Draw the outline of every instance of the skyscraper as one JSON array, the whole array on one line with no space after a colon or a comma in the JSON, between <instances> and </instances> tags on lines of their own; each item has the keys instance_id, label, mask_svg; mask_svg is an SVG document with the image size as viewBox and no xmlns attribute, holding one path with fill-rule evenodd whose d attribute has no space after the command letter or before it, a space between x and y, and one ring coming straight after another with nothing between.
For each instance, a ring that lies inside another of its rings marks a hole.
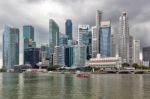
<instances>
[{"instance_id":1,"label":"skyscraper","mask_svg":"<svg viewBox=\"0 0 150 99\"><path fill-rule=\"evenodd\" d=\"M84 44L89 42L87 38L86 40L85 37L84 39L85 35L89 34L89 25L78 25L78 44Z\"/></svg>"},{"instance_id":2,"label":"skyscraper","mask_svg":"<svg viewBox=\"0 0 150 99\"><path fill-rule=\"evenodd\" d=\"M114 57L116 56L116 39L114 34L112 34L111 37L111 56Z\"/></svg>"},{"instance_id":3,"label":"skyscraper","mask_svg":"<svg viewBox=\"0 0 150 99\"><path fill-rule=\"evenodd\" d=\"M65 66L65 60L64 62L65 56L64 54L65 50L64 52L64 46L55 46L54 50L53 59L53 65ZM68 60L68 59L67 58L67 60Z\"/></svg>"},{"instance_id":4,"label":"skyscraper","mask_svg":"<svg viewBox=\"0 0 150 99\"><path fill-rule=\"evenodd\" d=\"M59 27L56 22L52 19L50 19L49 22L49 55L50 63L52 63L53 59L52 61L52 56L54 52L54 47L59 45Z\"/></svg>"},{"instance_id":5,"label":"skyscraper","mask_svg":"<svg viewBox=\"0 0 150 99\"><path fill-rule=\"evenodd\" d=\"M19 63L19 30L18 28L14 28L7 26L6 25L3 33L3 68L8 71L9 71L11 68L12 70L14 65L18 65Z\"/></svg>"},{"instance_id":6,"label":"skyscraper","mask_svg":"<svg viewBox=\"0 0 150 99\"><path fill-rule=\"evenodd\" d=\"M122 62L127 63L129 63L129 35L130 37L129 33L129 29L128 20L127 13L125 12L123 12L120 17L119 20L119 33L117 35L117 41L118 45L117 43L118 49L118 53L121 58L122 58Z\"/></svg>"},{"instance_id":7,"label":"skyscraper","mask_svg":"<svg viewBox=\"0 0 150 99\"><path fill-rule=\"evenodd\" d=\"M96 26L92 27L92 56L94 59L97 55L97 54L101 53L100 54L105 57L110 57L111 55L111 30L110 21L102 21L102 12L98 10L97 9L96 18Z\"/></svg>"},{"instance_id":8,"label":"skyscraper","mask_svg":"<svg viewBox=\"0 0 150 99\"><path fill-rule=\"evenodd\" d=\"M96 26L92 27L92 57L96 57L99 52L100 46L100 41L99 43L100 39L99 36L100 38L100 28L101 24L102 12L98 10L97 9L96 18Z\"/></svg>"},{"instance_id":9,"label":"skyscraper","mask_svg":"<svg viewBox=\"0 0 150 99\"><path fill-rule=\"evenodd\" d=\"M38 68L36 64L40 61L40 49L38 48L27 48L29 49L25 49L24 52L24 62L25 64L29 64L34 68Z\"/></svg>"},{"instance_id":10,"label":"skyscraper","mask_svg":"<svg viewBox=\"0 0 150 99\"><path fill-rule=\"evenodd\" d=\"M41 60L42 64L46 64L48 60L48 53L49 51L48 44L42 44L40 50L40 62Z\"/></svg>"},{"instance_id":11,"label":"skyscraper","mask_svg":"<svg viewBox=\"0 0 150 99\"><path fill-rule=\"evenodd\" d=\"M67 19L65 23L65 29L66 35L67 35L69 40L72 40L72 21L69 19Z\"/></svg>"},{"instance_id":12,"label":"skyscraper","mask_svg":"<svg viewBox=\"0 0 150 99\"><path fill-rule=\"evenodd\" d=\"M78 44L80 45L84 44L87 48L86 51L87 55L86 53L87 57L87 59L91 58L91 53L92 53L91 49L92 51L91 41L92 37L91 32L89 26L90 25L78 25Z\"/></svg>"},{"instance_id":13,"label":"skyscraper","mask_svg":"<svg viewBox=\"0 0 150 99\"><path fill-rule=\"evenodd\" d=\"M150 65L150 47L144 47L143 50L143 60L144 62L148 62L149 67Z\"/></svg>"},{"instance_id":14,"label":"skyscraper","mask_svg":"<svg viewBox=\"0 0 150 99\"><path fill-rule=\"evenodd\" d=\"M133 63L135 63L139 64L140 62L140 40L133 40Z\"/></svg>"},{"instance_id":15,"label":"skyscraper","mask_svg":"<svg viewBox=\"0 0 150 99\"><path fill-rule=\"evenodd\" d=\"M110 21L101 21L100 32L100 36L99 34L100 38L99 36L100 39L99 44L100 44L99 47L100 45L99 51L102 57L104 56L105 57L110 57L111 55L111 30Z\"/></svg>"},{"instance_id":16,"label":"skyscraper","mask_svg":"<svg viewBox=\"0 0 150 99\"><path fill-rule=\"evenodd\" d=\"M26 25L24 26L23 27L23 31L24 45L24 49L26 49L32 47L32 43L34 40L34 27L30 25Z\"/></svg>"},{"instance_id":17,"label":"skyscraper","mask_svg":"<svg viewBox=\"0 0 150 99\"><path fill-rule=\"evenodd\" d=\"M65 46L65 66L70 67L73 65L73 46Z\"/></svg>"},{"instance_id":18,"label":"skyscraper","mask_svg":"<svg viewBox=\"0 0 150 99\"><path fill-rule=\"evenodd\" d=\"M129 38L129 63L132 64L133 64L134 57L133 59L134 50L133 47L134 47L133 42L133 36L130 35Z\"/></svg>"},{"instance_id":19,"label":"skyscraper","mask_svg":"<svg viewBox=\"0 0 150 99\"><path fill-rule=\"evenodd\" d=\"M67 45L68 41L68 39L67 35L63 34L60 34L59 41L59 45Z\"/></svg>"},{"instance_id":20,"label":"skyscraper","mask_svg":"<svg viewBox=\"0 0 150 99\"><path fill-rule=\"evenodd\" d=\"M73 66L78 67L80 67L85 66L86 60L86 55L87 57L86 53L87 55L86 50L86 46L82 44L83 45L74 45L73 56L74 56L73 61L74 62Z\"/></svg>"}]
</instances>

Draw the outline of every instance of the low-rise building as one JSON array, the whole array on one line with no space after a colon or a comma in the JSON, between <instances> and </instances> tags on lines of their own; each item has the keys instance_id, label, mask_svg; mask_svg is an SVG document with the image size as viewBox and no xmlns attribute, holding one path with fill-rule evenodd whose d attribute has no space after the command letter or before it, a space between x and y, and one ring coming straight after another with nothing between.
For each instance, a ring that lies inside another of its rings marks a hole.
<instances>
[{"instance_id":1,"label":"low-rise building","mask_svg":"<svg viewBox=\"0 0 150 99\"><path fill-rule=\"evenodd\" d=\"M97 58L92 58L87 62L87 66L95 67L104 68L120 68L121 66L121 57L100 57L100 55L97 55Z\"/></svg>"}]
</instances>

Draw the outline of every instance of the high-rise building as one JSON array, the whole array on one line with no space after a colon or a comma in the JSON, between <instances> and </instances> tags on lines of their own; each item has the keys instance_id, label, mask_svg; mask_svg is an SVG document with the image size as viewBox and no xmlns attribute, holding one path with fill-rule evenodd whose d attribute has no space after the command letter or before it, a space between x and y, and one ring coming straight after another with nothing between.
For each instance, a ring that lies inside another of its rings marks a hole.
<instances>
[{"instance_id":1,"label":"high-rise building","mask_svg":"<svg viewBox=\"0 0 150 99\"><path fill-rule=\"evenodd\" d=\"M70 67L73 65L73 56L74 58L73 53L73 46L65 46L65 66Z\"/></svg>"},{"instance_id":2,"label":"high-rise building","mask_svg":"<svg viewBox=\"0 0 150 99\"><path fill-rule=\"evenodd\" d=\"M143 50L143 60L144 62L148 62L150 67L150 47L144 47Z\"/></svg>"},{"instance_id":3,"label":"high-rise building","mask_svg":"<svg viewBox=\"0 0 150 99\"><path fill-rule=\"evenodd\" d=\"M34 40L34 27L30 25L26 25L24 26L23 27L23 31L24 45L24 49L31 48L32 47L32 43Z\"/></svg>"},{"instance_id":4,"label":"high-rise building","mask_svg":"<svg viewBox=\"0 0 150 99\"><path fill-rule=\"evenodd\" d=\"M133 42L133 36L130 35L129 38L129 63L132 64L133 64L133 53L134 55L133 50L133 45L134 47Z\"/></svg>"},{"instance_id":5,"label":"high-rise building","mask_svg":"<svg viewBox=\"0 0 150 99\"><path fill-rule=\"evenodd\" d=\"M87 54L86 56L87 52L86 54L86 46L84 45L74 45L73 56L74 56L73 61L74 62L73 66L78 67L80 67L85 66Z\"/></svg>"},{"instance_id":6,"label":"high-rise building","mask_svg":"<svg viewBox=\"0 0 150 99\"><path fill-rule=\"evenodd\" d=\"M89 35L89 25L78 25L78 44L87 44L89 42L87 38L86 40L85 37L88 33Z\"/></svg>"},{"instance_id":7,"label":"high-rise building","mask_svg":"<svg viewBox=\"0 0 150 99\"><path fill-rule=\"evenodd\" d=\"M65 66L65 59L64 61L65 58L64 51L65 53L64 46L55 46L54 50L53 59L53 65L64 66Z\"/></svg>"},{"instance_id":8,"label":"high-rise building","mask_svg":"<svg viewBox=\"0 0 150 99\"><path fill-rule=\"evenodd\" d=\"M122 58L122 62L125 63L129 63L129 37L130 37L129 33L129 29L128 20L127 13L125 12L123 12L120 17L119 20L119 33L117 35L117 41L118 51L118 55Z\"/></svg>"},{"instance_id":9,"label":"high-rise building","mask_svg":"<svg viewBox=\"0 0 150 99\"><path fill-rule=\"evenodd\" d=\"M24 52L24 62L25 64L29 64L33 67L31 68L38 68L37 63L40 62L40 49L38 48L27 48L29 49L25 49Z\"/></svg>"},{"instance_id":10,"label":"high-rise building","mask_svg":"<svg viewBox=\"0 0 150 99\"><path fill-rule=\"evenodd\" d=\"M47 64L48 58L48 53L49 51L48 44L42 44L40 50L40 60L42 63L43 64Z\"/></svg>"},{"instance_id":11,"label":"high-rise building","mask_svg":"<svg viewBox=\"0 0 150 99\"><path fill-rule=\"evenodd\" d=\"M69 40L72 40L72 21L69 19L67 19L65 23L65 32L68 37Z\"/></svg>"},{"instance_id":12,"label":"high-rise building","mask_svg":"<svg viewBox=\"0 0 150 99\"><path fill-rule=\"evenodd\" d=\"M68 39L67 35L63 34L60 34L59 43L59 45L67 45L68 41Z\"/></svg>"},{"instance_id":13,"label":"high-rise building","mask_svg":"<svg viewBox=\"0 0 150 99\"><path fill-rule=\"evenodd\" d=\"M148 63L150 67L150 47L144 47L142 51L144 52L142 52L143 54L143 61Z\"/></svg>"},{"instance_id":14,"label":"high-rise building","mask_svg":"<svg viewBox=\"0 0 150 99\"><path fill-rule=\"evenodd\" d=\"M99 51L102 57L110 57L111 55L111 30L110 21L101 21L100 32L100 33L99 37L100 35L99 39L100 37L99 45L100 43L99 47L100 45Z\"/></svg>"},{"instance_id":15,"label":"high-rise building","mask_svg":"<svg viewBox=\"0 0 150 99\"><path fill-rule=\"evenodd\" d=\"M114 34L112 34L111 37L111 56L114 57L116 56L116 39Z\"/></svg>"},{"instance_id":16,"label":"high-rise building","mask_svg":"<svg viewBox=\"0 0 150 99\"><path fill-rule=\"evenodd\" d=\"M36 42L34 41L32 41L32 48L36 48Z\"/></svg>"},{"instance_id":17,"label":"high-rise building","mask_svg":"<svg viewBox=\"0 0 150 99\"><path fill-rule=\"evenodd\" d=\"M133 40L133 63L135 63L140 64L140 40Z\"/></svg>"},{"instance_id":18,"label":"high-rise building","mask_svg":"<svg viewBox=\"0 0 150 99\"><path fill-rule=\"evenodd\" d=\"M14 65L18 65L19 63L19 30L18 28L14 28L7 26L6 25L3 33L3 68L8 71L12 69L13 69Z\"/></svg>"},{"instance_id":19,"label":"high-rise building","mask_svg":"<svg viewBox=\"0 0 150 99\"><path fill-rule=\"evenodd\" d=\"M101 56L106 57L110 57L111 55L111 28L110 21L102 21L102 12L98 10L96 16L96 26L92 27L92 56L94 59L97 55L98 54L99 54L100 52Z\"/></svg>"},{"instance_id":20,"label":"high-rise building","mask_svg":"<svg viewBox=\"0 0 150 99\"><path fill-rule=\"evenodd\" d=\"M89 25L78 25L78 44L80 45L84 44L87 48L86 50L87 54L87 59L91 58L92 54L91 56L92 52L92 48L91 43L92 36L89 28Z\"/></svg>"},{"instance_id":21,"label":"high-rise building","mask_svg":"<svg viewBox=\"0 0 150 99\"><path fill-rule=\"evenodd\" d=\"M50 19L49 22L49 56L50 62L51 64L53 60L52 59L53 56L52 56L54 52L54 48L55 46L59 46L59 27L56 22L52 19Z\"/></svg>"},{"instance_id":22,"label":"high-rise building","mask_svg":"<svg viewBox=\"0 0 150 99\"><path fill-rule=\"evenodd\" d=\"M100 28L101 24L102 12L98 10L97 9L96 18L96 26L92 27L92 57L96 57L99 52L100 46L100 41L99 43L100 39L99 36L100 38Z\"/></svg>"}]
</instances>

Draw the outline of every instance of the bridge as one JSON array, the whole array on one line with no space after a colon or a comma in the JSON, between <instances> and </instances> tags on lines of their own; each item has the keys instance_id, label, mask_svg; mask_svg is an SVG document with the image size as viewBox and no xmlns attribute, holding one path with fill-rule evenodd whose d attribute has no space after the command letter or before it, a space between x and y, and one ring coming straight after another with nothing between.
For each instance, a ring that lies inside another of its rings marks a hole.
<instances>
[{"instance_id":1,"label":"bridge","mask_svg":"<svg viewBox=\"0 0 150 99\"><path fill-rule=\"evenodd\" d=\"M124 74L150 74L150 70L105 70L103 71L107 73L111 73Z\"/></svg>"}]
</instances>

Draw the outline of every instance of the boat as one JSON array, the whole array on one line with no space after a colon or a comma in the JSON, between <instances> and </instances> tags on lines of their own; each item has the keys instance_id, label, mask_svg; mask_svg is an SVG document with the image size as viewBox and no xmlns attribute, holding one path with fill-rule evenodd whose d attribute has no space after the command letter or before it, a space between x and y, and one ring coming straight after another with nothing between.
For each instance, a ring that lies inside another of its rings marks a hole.
<instances>
[{"instance_id":1,"label":"boat","mask_svg":"<svg viewBox=\"0 0 150 99\"><path fill-rule=\"evenodd\" d=\"M89 78L91 76L89 74L85 73L81 73L77 74L77 77L84 78Z\"/></svg>"}]
</instances>

